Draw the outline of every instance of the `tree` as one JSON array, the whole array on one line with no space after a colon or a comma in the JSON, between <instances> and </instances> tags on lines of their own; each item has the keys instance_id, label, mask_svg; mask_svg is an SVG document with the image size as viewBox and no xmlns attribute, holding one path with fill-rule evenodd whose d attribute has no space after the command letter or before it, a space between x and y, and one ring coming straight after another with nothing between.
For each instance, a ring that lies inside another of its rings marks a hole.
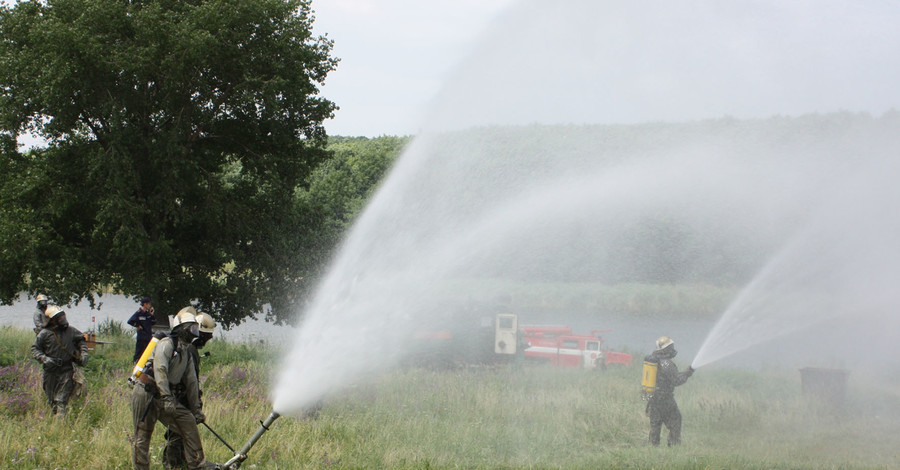
<instances>
[{"instance_id":1,"label":"tree","mask_svg":"<svg viewBox=\"0 0 900 470\"><path fill-rule=\"evenodd\" d=\"M295 203L300 212L315 217L316 223L305 239L312 248L306 252L313 258L307 260L307 264L324 267L358 216L369 201L391 166L409 141L409 137L384 136L372 139L364 137L339 137L329 137L328 149L330 156L310 174L306 188L297 191Z\"/></svg>"},{"instance_id":2,"label":"tree","mask_svg":"<svg viewBox=\"0 0 900 470\"><path fill-rule=\"evenodd\" d=\"M329 137L328 150L334 154L311 174L308 190L299 193L304 202L313 206L324 212L327 227L335 236L340 237L349 228L363 209L401 152L409 142L410 137L382 136L377 138L355 137Z\"/></svg>"},{"instance_id":3,"label":"tree","mask_svg":"<svg viewBox=\"0 0 900 470\"><path fill-rule=\"evenodd\" d=\"M324 122L338 107L318 95L318 87L336 66L328 37L313 37L310 0L53 0L25 1L0 9L0 168L5 176L0 184L0 301L10 303L19 292L44 292L60 303L95 301L94 294L108 288L131 296L152 295L159 310L170 314L191 301L228 326L262 310L271 319L285 320L293 314L316 262L305 234L322 221L319 215L302 211L294 197L313 168L326 158ZM46 139L48 147L23 153L15 147L15 137L29 131Z\"/></svg>"}]
</instances>

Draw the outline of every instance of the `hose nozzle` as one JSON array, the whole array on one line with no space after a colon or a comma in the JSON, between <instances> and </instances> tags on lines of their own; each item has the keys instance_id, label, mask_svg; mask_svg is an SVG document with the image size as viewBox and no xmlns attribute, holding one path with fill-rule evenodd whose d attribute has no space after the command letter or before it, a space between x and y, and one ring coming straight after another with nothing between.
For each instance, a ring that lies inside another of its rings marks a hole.
<instances>
[{"instance_id":1,"label":"hose nozzle","mask_svg":"<svg viewBox=\"0 0 900 470\"><path fill-rule=\"evenodd\" d=\"M265 420L260 422L260 426L243 447L229 460L221 466L221 470L233 470L239 468L240 464L247 458L247 454L252 447L269 428L272 424L281 415L273 411Z\"/></svg>"}]
</instances>

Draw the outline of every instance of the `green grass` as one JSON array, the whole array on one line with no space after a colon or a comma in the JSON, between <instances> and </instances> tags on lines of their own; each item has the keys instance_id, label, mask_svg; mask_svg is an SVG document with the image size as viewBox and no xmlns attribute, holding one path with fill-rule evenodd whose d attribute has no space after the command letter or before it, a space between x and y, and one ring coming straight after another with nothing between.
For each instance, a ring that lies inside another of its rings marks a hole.
<instances>
[{"instance_id":1,"label":"green grass","mask_svg":"<svg viewBox=\"0 0 900 470\"><path fill-rule=\"evenodd\" d=\"M814 400L805 400L800 391L800 377L794 369L755 371L703 368L676 393L684 417L683 446L654 448L645 443L649 423L639 394L639 366L594 372L525 365L521 368L509 367L439 370L401 369L354 385L326 399L316 419L282 416L252 450L243 468L289 469L348 468L464 468L469 469L572 468L721 469L863 469L900 467L895 438L900 432L900 388L895 377L874 386L850 382L846 409L836 413ZM0 357L13 359L0 372L0 469L77 468L106 469L131 468L130 439L131 432L130 387L126 385L133 345L130 337L113 335L97 338L116 343L98 347L87 369L88 387L86 395L73 401L67 422L54 421L40 391L40 370L28 354L33 332L0 328ZM272 409L267 390L281 353L272 347L227 343L218 339L207 346L212 355L204 360L201 372L207 421L234 448L242 446ZM206 429L200 428L208 458L222 463L233 454ZM159 469L163 429L158 425L153 442L154 466Z\"/></svg>"}]
</instances>

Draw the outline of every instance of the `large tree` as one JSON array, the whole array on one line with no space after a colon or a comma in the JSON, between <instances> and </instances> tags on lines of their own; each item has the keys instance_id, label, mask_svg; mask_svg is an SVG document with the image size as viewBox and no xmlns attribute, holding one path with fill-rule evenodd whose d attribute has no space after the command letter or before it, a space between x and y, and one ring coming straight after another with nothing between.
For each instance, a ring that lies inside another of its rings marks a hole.
<instances>
[{"instance_id":1,"label":"large tree","mask_svg":"<svg viewBox=\"0 0 900 470\"><path fill-rule=\"evenodd\" d=\"M153 295L158 309L169 314L191 301L229 325L263 310L271 318L286 319L293 313L318 259L310 236L322 217L298 204L296 194L309 174L326 156L324 122L337 107L319 95L319 87L336 64L329 38L313 36L310 0L26 0L0 9L0 267L0 302L11 303L21 291L47 293L58 302L94 301L94 293L109 289L133 296ZM14 139L28 131L44 138L47 147L21 152Z\"/></svg>"}]
</instances>

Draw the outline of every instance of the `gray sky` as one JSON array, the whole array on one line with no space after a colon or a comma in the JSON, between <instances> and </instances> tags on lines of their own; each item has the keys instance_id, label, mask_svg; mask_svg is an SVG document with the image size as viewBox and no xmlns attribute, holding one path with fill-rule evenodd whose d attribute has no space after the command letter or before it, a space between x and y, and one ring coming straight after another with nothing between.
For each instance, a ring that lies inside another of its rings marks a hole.
<instances>
[{"instance_id":1,"label":"gray sky","mask_svg":"<svg viewBox=\"0 0 900 470\"><path fill-rule=\"evenodd\" d=\"M515 1L507 0L313 0L312 7L316 14L314 30L317 35L325 34L334 41L333 56L342 59L337 69L328 76L321 94L341 106L334 120L325 122L329 135L371 136L416 134L425 110L440 88L449 71L470 52L477 39L499 12Z\"/></svg>"},{"instance_id":2,"label":"gray sky","mask_svg":"<svg viewBox=\"0 0 900 470\"><path fill-rule=\"evenodd\" d=\"M313 0L314 33L334 40L333 56L342 61L327 78L321 95L340 106L334 119L324 122L330 135L367 136L420 134L430 128L502 123L616 123L713 118L722 116L753 117L839 110L880 112L900 105L896 84L900 77L900 62L894 59L900 46L895 26L900 7L882 0L820 0L721 2L705 0L682 3L652 2L648 5L594 0L571 0L561 3L526 0Z\"/></svg>"},{"instance_id":3,"label":"gray sky","mask_svg":"<svg viewBox=\"0 0 900 470\"><path fill-rule=\"evenodd\" d=\"M325 122L330 135L417 135L430 130L489 124L571 123L590 124L678 121L724 117L753 118L844 110L880 113L900 105L900 63L896 60L900 37L896 32L897 4L880 0L819 0L719 2L715 0L643 3L585 0L550 3L539 0L312 0L317 15L316 32L335 40L333 55L342 61L327 79L322 95L341 106L334 120Z\"/></svg>"}]
</instances>

